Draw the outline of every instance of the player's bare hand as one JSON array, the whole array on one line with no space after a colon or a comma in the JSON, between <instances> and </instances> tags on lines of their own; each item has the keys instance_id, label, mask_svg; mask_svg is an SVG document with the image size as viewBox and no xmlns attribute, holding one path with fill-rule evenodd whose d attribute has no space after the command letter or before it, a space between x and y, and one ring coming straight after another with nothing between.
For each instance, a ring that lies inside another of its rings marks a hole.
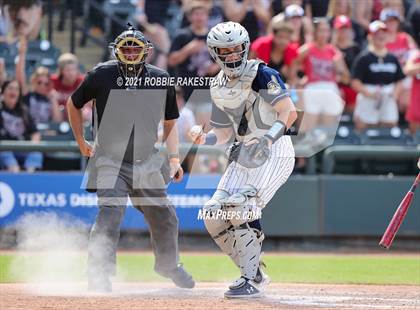
<instances>
[{"instance_id":1,"label":"player's bare hand","mask_svg":"<svg viewBox=\"0 0 420 310\"><path fill-rule=\"evenodd\" d=\"M183 177L183 170L180 164L180 162L178 158L171 158L169 162L170 164L170 174L171 180L172 178L175 183L182 181Z\"/></svg>"},{"instance_id":2,"label":"player's bare hand","mask_svg":"<svg viewBox=\"0 0 420 310\"><path fill-rule=\"evenodd\" d=\"M204 133L203 127L198 125L194 125L190 130L189 135L193 143L201 145L205 143L206 137L206 133Z\"/></svg>"},{"instance_id":3,"label":"player's bare hand","mask_svg":"<svg viewBox=\"0 0 420 310\"><path fill-rule=\"evenodd\" d=\"M92 157L94 154L94 149L93 145L88 142L89 141L84 140L80 143L79 144L79 148L82 155L86 157Z\"/></svg>"}]
</instances>

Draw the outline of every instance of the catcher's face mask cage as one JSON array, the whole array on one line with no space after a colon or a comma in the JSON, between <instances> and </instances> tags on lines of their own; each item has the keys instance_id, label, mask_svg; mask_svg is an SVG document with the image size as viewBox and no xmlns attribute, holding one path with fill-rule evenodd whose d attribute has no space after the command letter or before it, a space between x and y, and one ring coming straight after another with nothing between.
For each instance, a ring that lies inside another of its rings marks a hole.
<instances>
[{"instance_id":1,"label":"catcher's face mask cage","mask_svg":"<svg viewBox=\"0 0 420 310\"><path fill-rule=\"evenodd\" d=\"M237 77L241 75L246 65L248 56L250 42L248 33L244 27L237 23L231 22L224 22L226 23L221 23L213 27L210 31L207 37L207 43L210 55L216 61L227 76L232 77ZM229 49L230 53L220 53L221 49Z\"/></svg>"},{"instance_id":2,"label":"catcher's face mask cage","mask_svg":"<svg viewBox=\"0 0 420 310\"><path fill-rule=\"evenodd\" d=\"M151 49L153 48L151 43L147 40L141 32L134 29L133 27L129 26L129 30L125 31L116 38L114 42L110 44L110 48L112 49L112 53L118 61L125 78L130 77L137 77L140 73L146 59Z\"/></svg>"},{"instance_id":3,"label":"catcher's face mask cage","mask_svg":"<svg viewBox=\"0 0 420 310\"><path fill-rule=\"evenodd\" d=\"M231 48L232 52L224 52L223 49L215 47L214 49L217 57L224 66L225 67L232 70L233 71L239 71L240 67L246 62L247 56L246 58L247 52L245 44L241 44Z\"/></svg>"}]
</instances>

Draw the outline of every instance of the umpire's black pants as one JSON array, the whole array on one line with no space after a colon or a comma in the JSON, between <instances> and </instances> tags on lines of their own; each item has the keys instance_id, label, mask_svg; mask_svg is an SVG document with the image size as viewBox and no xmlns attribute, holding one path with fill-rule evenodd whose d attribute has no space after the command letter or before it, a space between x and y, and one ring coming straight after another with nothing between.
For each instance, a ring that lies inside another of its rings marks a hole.
<instances>
[{"instance_id":1,"label":"umpire's black pants","mask_svg":"<svg viewBox=\"0 0 420 310\"><path fill-rule=\"evenodd\" d=\"M88 277L107 277L116 273L116 251L120 233L120 225L124 215L128 197L130 197L133 206L143 214L148 225L151 236L151 242L155 257L155 271L163 275L169 273L177 267L179 261L178 246L178 221L174 207L166 197L166 186L160 171L149 167L139 167L124 162L121 167L111 160L104 158L98 158L96 165L97 169L98 199L99 211L94 224L91 230L88 249ZM108 181L117 179L113 189L101 189Z\"/></svg>"}]
</instances>

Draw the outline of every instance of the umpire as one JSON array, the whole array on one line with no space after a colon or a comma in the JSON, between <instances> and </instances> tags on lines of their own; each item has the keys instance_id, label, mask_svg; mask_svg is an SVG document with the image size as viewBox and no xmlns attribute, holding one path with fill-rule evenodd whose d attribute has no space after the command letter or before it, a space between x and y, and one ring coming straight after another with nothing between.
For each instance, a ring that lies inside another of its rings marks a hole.
<instances>
[{"instance_id":1,"label":"umpire","mask_svg":"<svg viewBox=\"0 0 420 310\"><path fill-rule=\"evenodd\" d=\"M167 198L166 187L170 180L181 181L183 174L178 155L178 135L175 122L179 116L174 87L170 86L161 87L165 96L153 99L147 95L153 87L142 85L141 80L154 77L169 78L167 72L144 62L152 46L141 33L129 25L127 30L120 34L110 46L116 59L98 65L87 74L83 82L67 102L69 118L75 138L83 155L89 157L89 188L97 191L99 210L95 223L91 229L88 250L88 290L96 292L110 292L112 288L110 277L115 274L116 255L120 226L129 197L134 207L143 213L149 227L152 245L155 256L155 271L161 275L171 279L178 287L193 288L195 283L179 262L178 247L178 221L174 207ZM95 133L95 147L85 140L83 132L83 122L81 108L91 100L94 104L94 128L99 128ZM165 140L167 149L167 155L160 154L154 146L157 140L159 122L163 118Z\"/></svg>"}]
</instances>

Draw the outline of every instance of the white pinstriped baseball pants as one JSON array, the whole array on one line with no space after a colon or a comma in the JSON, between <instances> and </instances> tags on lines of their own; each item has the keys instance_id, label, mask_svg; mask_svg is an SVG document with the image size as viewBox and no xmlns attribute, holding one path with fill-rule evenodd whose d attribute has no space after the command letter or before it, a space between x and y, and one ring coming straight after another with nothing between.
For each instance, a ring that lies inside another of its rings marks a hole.
<instances>
[{"instance_id":1,"label":"white pinstriped baseball pants","mask_svg":"<svg viewBox=\"0 0 420 310\"><path fill-rule=\"evenodd\" d=\"M276 192L287 180L293 171L295 160L295 154L292 142L290 136L283 136L271 146L271 151L270 156L264 165L254 169L246 168L234 161L228 166L219 183L217 189L226 191L231 195L239 191L246 185L251 185L257 189L261 207L265 207L272 198ZM256 202L253 198L249 203L251 204Z\"/></svg>"}]
</instances>

